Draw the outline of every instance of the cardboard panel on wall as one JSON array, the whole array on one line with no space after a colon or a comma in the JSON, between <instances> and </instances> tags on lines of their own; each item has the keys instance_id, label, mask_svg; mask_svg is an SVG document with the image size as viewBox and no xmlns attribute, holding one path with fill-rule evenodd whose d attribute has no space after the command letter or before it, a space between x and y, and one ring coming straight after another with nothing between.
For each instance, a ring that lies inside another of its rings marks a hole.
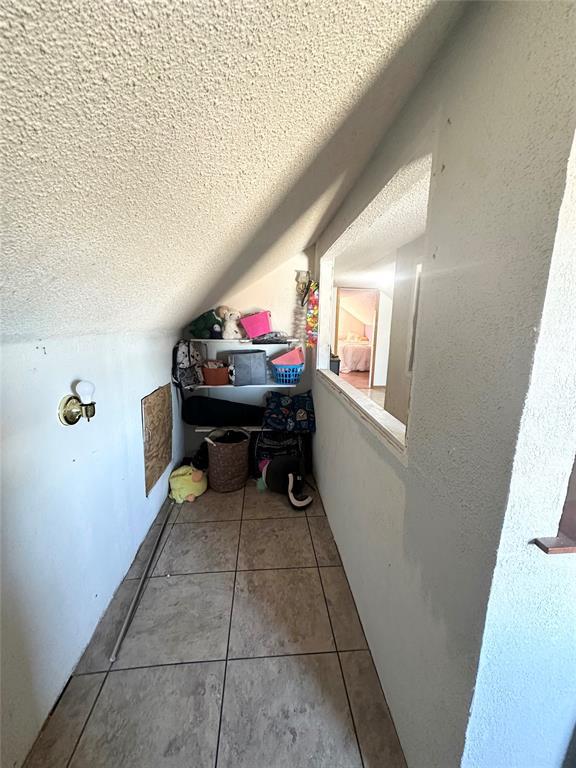
<instances>
[{"instance_id":1,"label":"cardboard panel on wall","mask_svg":"<svg viewBox=\"0 0 576 768\"><path fill-rule=\"evenodd\" d=\"M172 405L171 384L160 387L142 399L142 417L144 448L145 477L146 497L154 486L169 464L172 457Z\"/></svg>"}]
</instances>

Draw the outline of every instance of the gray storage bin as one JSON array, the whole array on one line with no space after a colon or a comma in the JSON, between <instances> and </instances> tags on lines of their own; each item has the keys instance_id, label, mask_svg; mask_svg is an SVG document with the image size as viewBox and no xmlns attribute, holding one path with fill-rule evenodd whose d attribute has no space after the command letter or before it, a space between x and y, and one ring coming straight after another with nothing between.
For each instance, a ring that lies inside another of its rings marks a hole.
<instances>
[{"instance_id":1,"label":"gray storage bin","mask_svg":"<svg viewBox=\"0 0 576 768\"><path fill-rule=\"evenodd\" d=\"M231 382L236 386L242 386L267 383L267 358L266 351L262 350L243 350L230 353L228 358L231 378Z\"/></svg>"}]
</instances>

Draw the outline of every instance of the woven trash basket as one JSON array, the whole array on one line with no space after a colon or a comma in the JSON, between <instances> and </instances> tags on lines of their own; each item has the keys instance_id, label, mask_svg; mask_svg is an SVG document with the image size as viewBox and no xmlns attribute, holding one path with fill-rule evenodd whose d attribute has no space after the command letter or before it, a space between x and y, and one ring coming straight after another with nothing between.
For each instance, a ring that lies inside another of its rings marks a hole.
<instances>
[{"instance_id":1,"label":"woven trash basket","mask_svg":"<svg viewBox=\"0 0 576 768\"><path fill-rule=\"evenodd\" d=\"M219 429L211 432L207 438L209 459L208 477L209 485L215 491L224 493L238 490L245 485L249 472L249 434L240 429Z\"/></svg>"}]
</instances>

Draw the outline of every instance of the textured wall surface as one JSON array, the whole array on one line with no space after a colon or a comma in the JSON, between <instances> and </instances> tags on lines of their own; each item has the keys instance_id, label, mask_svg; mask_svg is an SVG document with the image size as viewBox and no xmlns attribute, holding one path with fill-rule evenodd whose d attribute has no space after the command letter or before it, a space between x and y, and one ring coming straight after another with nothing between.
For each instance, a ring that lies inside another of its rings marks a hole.
<instances>
[{"instance_id":1,"label":"textured wall surface","mask_svg":"<svg viewBox=\"0 0 576 768\"><path fill-rule=\"evenodd\" d=\"M98 0L33 0L3 4L1 11L3 116L3 254L5 262L4 333L13 338L125 330L177 328L244 278L255 263L260 273L303 249L335 209L436 50L460 8L455 4L422 0L352 3L343 0L247 2L176 2L172 0Z\"/></svg>"},{"instance_id":2,"label":"textured wall surface","mask_svg":"<svg viewBox=\"0 0 576 768\"><path fill-rule=\"evenodd\" d=\"M2 354L2 449L1 696L1 768L19 767L78 660L107 604L131 563L137 549L166 496L168 469L146 499L140 398L169 381L173 336L159 334L119 335L56 339L6 345ZM63 427L56 416L59 399L69 392L72 380L86 378L95 383L96 416L89 423L83 420L73 427ZM182 425L174 402L173 458L178 461L182 455Z\"/></svg>"},{"instance_id":3,"label":"textured wall surface","mask_svg":"<svg viewBox=\"0 0 576 768\"><path fill-rule=\"evenodd\" d=\"M406 106L320 241L323 252L343 233L401 167L433 151L433 166L428 225L429 249L424 264L405 467L319 379L314 390L318 427L315 449L317 479L410 768L456 768L461 762L497 551L503 567L493 614L496 621L486 671L477 682L478 719L467 765L482 768L560 768L559 759L570 737L570 680L562 682L562 666L573 665L568 626L560 620L568 595L556 601L554 593L573 565L538 554L529 537L555 534L551 520L559 521L572 455L566 454L573 442L573 381L544 377L535 389L538 426L524 427L529 448L516 484L512 469L530 377L564 188L568 158L575 127L574 4L474 3L448 45ZM563 272L563 295L555 300L565 313L573 312L572 283ZM565 418L561 441L556 444L554 424ZM550 506L541 514L537 508L545 488ZM539 495L522 511L534 481ZM551 470L536 478L540 455ZM522 673L513 665L514 648L522 654ZM486 718L492 703L499 722ZM547 658L552 678L545 684ZM532 675L532 660L543 666ZM541 715L547 733L537 724Z\"/></svg>"},{"instance_id":4,"label":"textured wall surface","mask_svg":"<svg viewBox=\"0 0 576 768\"><path fill-rule=\"evenodd\" d=\"M463 768L501 766L509 768L570 768L576 763L576 556L546 556L535 546L526 544L538 536L555 535L576 451L576 271L576 143L575 139L555 243L543 314L532 373L515 456L511 487L490 598Z\"/></svg>"}]
</instances>

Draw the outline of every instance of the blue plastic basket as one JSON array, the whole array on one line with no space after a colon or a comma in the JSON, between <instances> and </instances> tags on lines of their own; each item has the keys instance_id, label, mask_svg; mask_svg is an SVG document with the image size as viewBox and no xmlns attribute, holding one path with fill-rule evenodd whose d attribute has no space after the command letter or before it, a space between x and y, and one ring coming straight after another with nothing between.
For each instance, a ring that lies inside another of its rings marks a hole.
<instances>
[{"instance_id":1,"label":"blue plastic basket","mask_svg":"<svg viewBox=\"0 0 576 768\"><path fill-rule=\"evenodd\" d=\"M272 364L272 369L275 382L279 384L297 384L300 380L304 368L304 364L286 365Z\"/></svg>"}]
</instances>

